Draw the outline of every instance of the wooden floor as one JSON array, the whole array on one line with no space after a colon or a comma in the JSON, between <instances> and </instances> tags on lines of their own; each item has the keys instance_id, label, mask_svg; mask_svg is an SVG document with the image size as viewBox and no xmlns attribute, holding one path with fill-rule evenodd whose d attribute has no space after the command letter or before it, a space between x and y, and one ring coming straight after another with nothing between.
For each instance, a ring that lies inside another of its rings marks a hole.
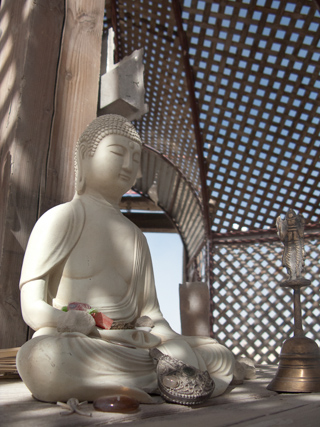
<instances>
[{"instance_id":1,"label":"wooden floor","mask_svg":"<svg viewBox=\"0 0 320 427\"><path fill-rule=\"evenodd\" d=\"M87 404L81 407L84 412L93 413L91 417L81 416L77 414L67 415L60 415L64 410L56 405L39 402L32 398L29 391L19 379L0 379L0 426L17 426L26 427L47 426L103 426L108 425L121 426L125 423L130 426L173 427L178 425L184 427L210 427L231 426L244 427L295 426L299 427L320 426L320 393L290 394L279 394L265 389L276 372L276 367L264 365L257 368L257 378L246 382L242 385L231 388L222 396L212 399L204 407L192 408L165 403L158 398L158 403L153 405L141 405L139 412L132 414L113 414L94 411L92 404Z\"/></svg>"}]
</instances>

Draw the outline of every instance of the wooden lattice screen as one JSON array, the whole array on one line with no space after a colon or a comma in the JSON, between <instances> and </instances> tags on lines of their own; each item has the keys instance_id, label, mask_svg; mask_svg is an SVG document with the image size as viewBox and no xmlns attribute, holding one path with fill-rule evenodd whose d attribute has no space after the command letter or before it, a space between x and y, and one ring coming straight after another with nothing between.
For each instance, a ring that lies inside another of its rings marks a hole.
<instances>
[{"instance_id":1,"label":"wooden lattice screen","mask_svg":"<svg viewBox=\"0 0 320 427\"><path fill-rule=\"evenodd\" d=\"M282 266L282 259L283 246L280 241L249 244L216 245L213 259L215 279L213 284L214 292L214 336L237 355L245 355L260 363L276 363L283 341L293 335L293 293L291 289L279 287L279 283L286 278L286 273ZM307 337L314 339L319 343L319 333L320 329L319 318L320 313L319 306L319 273L320 239L314 239L306 242L305 249L306 256L305 267L305 277L311 281L311 286L303 288L301 300L304 331Z\"/></svg>"},{"instance_id":2,"label":"wooden lattice screen","mask_svg":"<svg viewBox=\"0 0 320 427\"><path fill-rule=\"evenodd\" d=\"M320 14L315 1L243 0L239 1L183 0L181 18L189 46L188 52L193 73L196 97L198 101L200 126L203 139L203 153L206 163L206 182L212 213L212 232L226 232L237 229L260 229L274 226L275 216L293 204L305 215L307 223L319 223L319 192L317 179L320 165L318 160L320 115L319 102L319 40ZM200 180L192 115L181 46L171 0L157 2L149 0L132 1L118 0L116 19L119 56L123 57L138 48L144 48L146 101L149 105L149 113L136 125L143 141L170 159L193 184L200 196ZM111 26L110 0L107 4L105 27Z\"/></svg>"},{"instance_id":3,"label":"wooden lattice screen","mask_svg":"<svg viewBox=\"0 0 320 427\"><path fill-rule=\"evenodd\" d=\"M319 149L320 115L319 101L320 77L319 33L320 23L319 2L311 0L180 0L183 34L188 42L188 49L182 48L179 22L173 10L173 0L151 1L106 0L105 29L112 25L116 28L117 48L120 59L137 49L144 48L146 100L150 111L136 125L143 142L169 159L192 184L200 199L204 183L208 194L213 242L217 239L217 234L252 233L274 227L276 217L293 207L304 216L308 225L320 227ZM292 332L291 290L283 290L277 285L286 275L281 266L281 242L234 244L225 237L225 243L214 247L214 256L209 260L207 242L187 266L189 278L205 280L208 270L214 272L215 278L210 290L214 307L214 335L238 354L247 354L262 362L274 362L283 340ZM315 338L319 328L316 323L319 312L319 273L316 260L319 256L319 244L313 239L306 248L307 260L310 264L308 273L314 278L312 287L304 289L303 309L308 311L305 323L306 331ZM195 139L195 124L192 112L191 94L195 96L199 110L199 125L202 133L206 183L201 182ZM187 68L184 64L184 49L188 52L194 83L194 94L189 93Z\"/></svg>"}]
</instances>

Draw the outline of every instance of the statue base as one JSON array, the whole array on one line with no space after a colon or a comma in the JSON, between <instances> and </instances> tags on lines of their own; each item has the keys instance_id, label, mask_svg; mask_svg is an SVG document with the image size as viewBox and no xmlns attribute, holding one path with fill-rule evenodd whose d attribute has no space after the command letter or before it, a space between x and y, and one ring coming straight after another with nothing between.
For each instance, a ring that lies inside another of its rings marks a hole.
<instances>
[{"instance_id":1,"label":"statue base","mask_svg":"<svg viewBox=\"0 0 320 427\"><path fill-rule=\"evenodd\" d=\"M318 345L311 339L304 337L294 337L285 341L282 347L280 355L280 360L277 372L272 382L268 385L267 389L278 392L299 393L316 392L320 392L320 354Z\"/></svg>"}]
</instances>

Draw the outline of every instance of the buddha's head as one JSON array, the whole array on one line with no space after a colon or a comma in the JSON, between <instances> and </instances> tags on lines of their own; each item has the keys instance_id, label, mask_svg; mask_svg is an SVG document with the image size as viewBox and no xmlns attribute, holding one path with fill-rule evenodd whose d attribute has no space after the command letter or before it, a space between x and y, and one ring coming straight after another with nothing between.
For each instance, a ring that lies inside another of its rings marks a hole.
<instances>
[{"instance_id":1,"label":"buddha's head","mask_svg":"<svg viewBox=\"0 0 320 427\"><path fill-rule=\"evenodd\" d=\"M129 120L119 115L110 114L99 117L89 124L89 125L80 137L76 145L75 156L76 190L78 194L82 194L89 190L99 192L112 189L112 194L115 193L120 196L130 189L136 178L139 169L141 150L141 140L136 130Z\"/></svg>"}]
</instances>

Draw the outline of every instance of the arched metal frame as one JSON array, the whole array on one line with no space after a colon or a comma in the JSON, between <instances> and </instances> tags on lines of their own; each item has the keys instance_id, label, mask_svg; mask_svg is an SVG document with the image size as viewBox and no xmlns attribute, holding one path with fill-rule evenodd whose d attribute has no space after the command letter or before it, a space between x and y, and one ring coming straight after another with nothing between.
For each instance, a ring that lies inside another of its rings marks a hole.
<instances>
[{"instance_id":1,"label":"arched metal frame","mask_svg":"<svg viewBox=\"0 0 320 427\"><path fill-rule=\"evenodd\" d=\"M149 193L151 187L156 190L157 204L171 219L180 235L186 252L186 270L185 272L186 280L193 280L196 273L199 278L208 282L209 278L206 273L205 257L201 257L201 265L199 265L199 255L206 246L206 237L203 210L201 203L194 188L191 183L173 163L167 158L156 150L144 144L141 159L141 167L142 177L138 179L133 189L138 193L146 197L151 198Z\"/></svg>"}]
</instances>

